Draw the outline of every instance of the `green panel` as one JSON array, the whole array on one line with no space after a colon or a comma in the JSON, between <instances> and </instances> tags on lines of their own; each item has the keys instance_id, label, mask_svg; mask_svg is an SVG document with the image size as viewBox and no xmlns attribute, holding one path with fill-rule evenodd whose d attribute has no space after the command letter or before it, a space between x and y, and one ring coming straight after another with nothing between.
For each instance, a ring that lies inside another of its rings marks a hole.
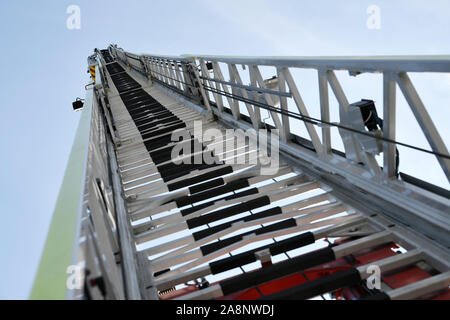
<instances>
[{"instance_id":1,"label":"green panel","mask_svg":"<svg viewBox=\"0 0 450 320\"><path fill-rule=\"evenodd\" d=\"M67 269L72 263L77 226L79 215L81 208L87 158L93 98L93 93L90 89L86 94L85 105L80 120L61 189L58 198L46 242L34 284L31 292L30 299L37 300L58 300L65 299L67 291L66 284L68 276Z\"/></svg>"}]
</instances>

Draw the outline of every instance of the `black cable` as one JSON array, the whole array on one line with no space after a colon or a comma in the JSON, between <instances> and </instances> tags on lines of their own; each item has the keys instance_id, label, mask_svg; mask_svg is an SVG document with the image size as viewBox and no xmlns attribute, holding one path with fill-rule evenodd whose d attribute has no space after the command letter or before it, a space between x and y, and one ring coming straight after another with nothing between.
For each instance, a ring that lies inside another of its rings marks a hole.
<instances>
[{"instance_id":1,"label":"black cable","mask_svg":"<svg viewBox=\"0 0 450 320\"><path fill-rule=\"evenodd\" d=\"M126 53L125 52L125 56L132 59L138 61L142 61L139 59L131 56Z\"/></svg>"},{"instance_id":2,"label":"black cable","mask_svg":"<svg viewBox=\"0 0 450 320\"><path fill-rule=\"evenodd\" d=\"M275 112L284 115L286 115L292 118L315 125L319 125L319 123L339 128L344 130L363 135L379 140L389 143L401 146L433 155L450 160L450 155L444 154L437 152L432 151L394 140L383 137L379 137L372 134L368 132L361 131L334 123L329 122L324 120L318 119L311 117L302 115L288 110L284 110L278 109L273 106L263 103L231 94L224 91L213 88L203 84L203 87L208 91L241 101L245 103L252 104L266 110ZM175 79L154 71L151 71L169 79L182 83L190 87L193 86L176 79Z\"/></svg>"},{"instance_id":3,"label":"black cable","mask_svg":"<svg viewBox=\"0 0 450 320\"><path fill-rule=\"evenodd\" d=\"M153 81L160 84L161 85L172 90L173 90L179 94L189 99L189 100L196 101L194 98L197 98L197 96L187 94L182 90L178 89L178 88L168 84L156 78L153 78L152 81Z\"/></svg>"},{"instance_id":4,"label":"black cable","mask_svg":"<svg viewBox=\"0 0 450 320\"><path fill-rule=\"evenodd\" d=\"M194 86L192 85L177 79L175 79L173 78L160 73L152 70L151 73L155 73L161 76L183 84L185 84L185 85L193 88Z\"/></svg>"},{"instance_id":5,"label":"black cable","mask_svg":"<svg viewBox=\"0 0 450 320\"><path fill-rule=\"evenodd\" d=\"M220 90L204 85L205 90L231 98L247 103L252 104L261 108L267 110L279 113L279 114L286 115L292 118L315 125L324 124L359 134L371 137L375 139L405 147L447 159L450 159L450 155L440 153L414 146L394 140L383 137L378 137L368 132L361 131L334 123L299 114L291 111L279 109L264 103L248 99L228 93L224 91Z\"/></svg>"}]
</instances>

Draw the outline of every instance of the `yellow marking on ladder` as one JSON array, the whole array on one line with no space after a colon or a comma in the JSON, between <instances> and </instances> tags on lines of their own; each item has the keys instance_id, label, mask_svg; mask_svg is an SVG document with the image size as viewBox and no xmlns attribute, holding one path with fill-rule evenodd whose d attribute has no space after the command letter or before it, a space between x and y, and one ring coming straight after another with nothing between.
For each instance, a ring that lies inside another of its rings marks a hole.
<instances>
[{"instance_id":1,"label":"yellow marking on ladder","mask_svg":"<svg viewBox=\"0 0 450 320\"><path fill-rule=\"evenodd\" d=\"M89 67L90 71L91 77L95 83L95 66L91 66Z\"/></svg>"}]
</instances>

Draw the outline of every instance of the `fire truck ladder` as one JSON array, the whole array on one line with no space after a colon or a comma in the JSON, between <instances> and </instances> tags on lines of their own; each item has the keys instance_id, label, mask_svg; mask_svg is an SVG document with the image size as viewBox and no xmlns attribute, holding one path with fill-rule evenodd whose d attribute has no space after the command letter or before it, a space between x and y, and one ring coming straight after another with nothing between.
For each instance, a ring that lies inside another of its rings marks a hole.
<instances>
[{"instance_id":1,"label":"fire truck ladder","mask_svg":"<svg viewBox=\"0 0 450 320\"><path fill-rule=\"evenodd\" d=\"M96 50L89 62L94 82L88 86L79 127L31 297L35 299L179 299L186 300L209 299L245 300L252 299L450 299L450 208L449 191L400 172L398 145L434 155L445 175L450 181L450 157L445 144L409 76L413 72L450 72L450 56L402 57L306 58L135 55L111 44L106 50ZM350 104L337 75L337 71L345 71L356 77L364 73L381 73L383 93L383 120L378 116L375 103L369 99ZM396 105L397 87L406 100L431 148L427 150L396 141ZM319 113L307 108L293 73L299 70L313 71L320 99ZM333 93L338 103L339 122L331 120L330 97ZM341 140L344 151L332 149L332 138ZM332 130L337 128L340 135L332 136Z\"/></svg>"}]
</instances>

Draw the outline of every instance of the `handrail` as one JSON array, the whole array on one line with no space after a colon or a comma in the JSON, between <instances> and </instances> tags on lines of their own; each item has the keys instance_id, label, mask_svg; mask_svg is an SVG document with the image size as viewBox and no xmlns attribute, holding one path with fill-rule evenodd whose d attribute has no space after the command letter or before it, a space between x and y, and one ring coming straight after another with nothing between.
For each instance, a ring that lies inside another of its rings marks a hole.
<instances>
[{"instance_id":1,"label":"handrail","mask_svg":"<svg viewBox=\"0 0 450 320\"><path fill-rule=\"evenodd\" d=\"M239 64L288 67L307 68L321 70L325 69L330 70L347 70L351 71L356 70L362 72L384 72L388 71L393 72L450 72L450 55L432 55L426 56L422 55L416 56L347 56L337 57L333 56L313 57L291 56L293 57L274 57L270 56L264 57L240 56L190 55L182 55L183 58L187 58L202 59L212 61L228 63Z\"/></svg>"},{"instance_id":2,"label":"handrail","mask_svg":"<svg viewBox=\"0 0 450 320\"><path fill-rule=\"evenodd\" d=\"M400 88L431 147L447 178L450 182L450 160L446 157L448 150L408 75L409 72L450 72L450 55L385 56L311 57L260 57L197 55L189 55L173 56L143 55L141 63L148 66L148 71L158 81L182 91L197 90L182 80L193 76L191 83L195 83L198 77L199 90L208 110L210 102L217 106L221 114L226 101L236 121L241 113L239 103L245 104L255 129L261 126L260 105L247 98L250 91L242 82L237 65L248 66L252 83L249 88L259 88L267 104L275 107L275 102L280 102L281 111L288 112L286 96L291 94L303 119L309 119L308 110L303 101L301 94L288 68L316 69L318 73L319 81L321 120L323 124L330 123L329 96L327 84L329 84L339 103L340 114L341 118L350 111L350 104L334 71L345 70L354 76L366 72L383 74L384 110L385 118L382 138L384 157L384 171L389 179L397 175L396 160L395 140L396 84ZM351 160L365 163L370 169L373 176L380 175L379 167L372 155L364 151L359 152L360 147L343 137L347 156ZM314 126L305 122L307 130L316 152L330 153L332 149L330 139L330 126L322 126L322 140L321 142ZM280 82L278 90L279 94L271 94L263 82L259 69L260 65L275 67ZM289 117L282 112L281 121L278 113L271 110L270 113L276 129L280 129L281 138L286 141L290 136ZM193 67L190 75L184 70L179 70L179 65L166 65L171 61L190 61ZM219 63L228 64L229 82L224 78ZM207 69L206 63L211 64Z\"/></svg>"}]
</instances>

